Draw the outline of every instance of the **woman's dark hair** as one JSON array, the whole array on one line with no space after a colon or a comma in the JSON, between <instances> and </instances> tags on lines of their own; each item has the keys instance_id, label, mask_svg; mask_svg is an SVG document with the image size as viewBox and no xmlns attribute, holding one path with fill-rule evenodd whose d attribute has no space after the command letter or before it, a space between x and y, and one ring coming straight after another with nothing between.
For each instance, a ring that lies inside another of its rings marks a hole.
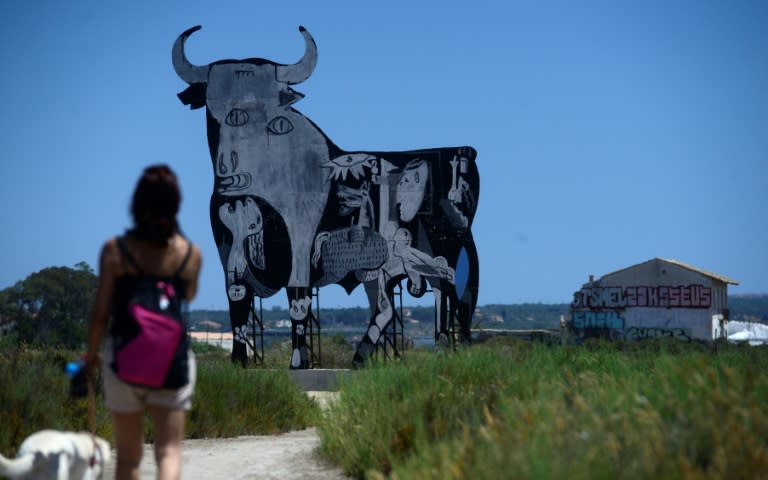
<instances>
[{"instance_id":1,"label":"woman's dark hair","mask_svg":"<svg viewBox=\"0 0 768 480\"><path fill-rule=\"evenodd\" d=\"M137 183L132 197L131 210L134 226L131 232L137 238L155 243L165 244L179 229L176 217L181 199L181 194L176 175L167 165L153 165L146 168Z\"/></svg>"}]
</instances>

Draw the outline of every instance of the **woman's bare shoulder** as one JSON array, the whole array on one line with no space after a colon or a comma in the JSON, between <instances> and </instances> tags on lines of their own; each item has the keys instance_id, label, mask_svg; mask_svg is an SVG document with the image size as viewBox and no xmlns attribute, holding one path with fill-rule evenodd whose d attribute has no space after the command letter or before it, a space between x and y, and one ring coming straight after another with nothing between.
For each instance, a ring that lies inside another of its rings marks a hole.
<instances>
[{"instance_id":1,"label":"woman's bare shoulder","mask_svg":"<svg viewBox=\"0 0 768 480\"><path fill-rule=\"evenodd\" d=\"M201 268L202 260L202 254L200 248L196 245L189 239L185 239L188 246L184 248L190 249L190 255L188 263L189 269L192 273L197 274Z\"/></svg>"},{"instance_id":2,"label":"woman's bare shoulder","mask_svg":"<svg viewBox=\"0 0 768 480\"><path fill-rule=\"evenodd\" d=\"M100 258L100 268L102 273L111 273L115 275L119 274L122 266L120 249L117 241L117 237L113 237L106 240L102 246Z\"/></svg>"}]
</instances>

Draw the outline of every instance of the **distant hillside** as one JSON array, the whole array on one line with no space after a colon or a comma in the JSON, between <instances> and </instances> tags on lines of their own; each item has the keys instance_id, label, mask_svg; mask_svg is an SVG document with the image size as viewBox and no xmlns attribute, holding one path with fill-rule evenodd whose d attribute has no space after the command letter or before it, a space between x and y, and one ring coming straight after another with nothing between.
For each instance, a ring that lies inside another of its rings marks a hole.
<instances>
[{"instance_id":1,"label":"distant hillside","mask_svg":"<svg viewBox=\"0 0 768 480\"><path fill-rule=\"evenodd\" d=\"M523 304L494 304L478 306L473 319L473 328L523 329L558 328L561 316L568 315L569 304L565 303L556 304L527 303ZM730 320L768 323L768 294L729 295ZM367 326L370 314L367 308L361 307L352 308L324 308L319 312L322 328L354 328ZM189 317L192 327L201 331L229 331L229 312L222 310L195 310L190 312ZM434 317L434 307L403 307L403 320L412 328L428 330L433 327ZM290 324L288 310L274 307L263 311L262 320L267 328L287 328Z\"/></svg>"},{"instance_id":2,"label":"distant hillside","mask_svg":"<svg viewBox=\"0 0 768 480\"><path fill-rule=\"evenodd\" d=\"M555 328L559 326L560 316L567 314L569 304L515 304L513 305L487 305L477 307L473 321L474 328L505 328L509 329L526 328ZM367 308L357 307L353 308L324 308L319 312L322 328L363 328L369 321L370 312ZM189 313L190 324L197 330L208 331L225 331L229 329L229 317L227 311L196 310ZM403 306L402 318L410 328L427 330L434 327L434 307L407 307ZM266 328L278 328L290 326L289 316L286 309L273 308L263 311L262 318Z\"/></svg>"},{"instance_id":3,"label":"distant hillside","mask_svg":"<svg viewBox=\"0 0 768 480\"><path fill-rule=\"evenodd\" d=\"M741 295L730 295L728 299L731 320L754 322L768 323L768 294L743 294Z\"/></svg>"}]
</instances>

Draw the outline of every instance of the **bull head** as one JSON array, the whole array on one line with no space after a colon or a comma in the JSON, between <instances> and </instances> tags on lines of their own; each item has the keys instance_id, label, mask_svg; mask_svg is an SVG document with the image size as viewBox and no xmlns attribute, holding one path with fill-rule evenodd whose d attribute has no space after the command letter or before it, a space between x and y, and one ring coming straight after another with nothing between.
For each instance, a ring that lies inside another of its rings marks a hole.
<instances>
[{"instance_id":1,"label":"bull head","mask_svg":"<svg viewBox=\"0 0 768 480\"><path fill-rule=\"evenodd\" d=\"M300 83L306 80L313 72L317 63L317 48L313 38L304 27L300 25L299 30L304 37L306 46L304 55L300 61L293 65L276 65L275 74L276 80L291 85ZM185 55L184 46L187 38L202 27L198 25L183 32L175 41L172 52L172 58L174 69L181 79L190 84L203 84L207 82L210 65L198 66L191 63Z\"/></svg>"}]
</instances>

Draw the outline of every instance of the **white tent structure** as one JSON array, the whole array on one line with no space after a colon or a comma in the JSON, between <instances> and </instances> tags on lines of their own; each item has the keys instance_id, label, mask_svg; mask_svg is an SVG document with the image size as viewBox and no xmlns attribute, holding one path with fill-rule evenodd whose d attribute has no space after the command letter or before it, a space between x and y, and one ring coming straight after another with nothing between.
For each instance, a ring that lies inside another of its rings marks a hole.
<instances>
[{"instance_id":1,"label":"white tent structure","mask_svg":"<svg viewBox=\"0 0 768 480\"><path fill-rule=\"evenodd\" d=\"M728 333L727 337L729 342L738 343L745 342L749 342L750 345L760 345L768 343L768 325L760 323L750 322L728 321L727 328Z\"/></svg>"}]
</instances>

